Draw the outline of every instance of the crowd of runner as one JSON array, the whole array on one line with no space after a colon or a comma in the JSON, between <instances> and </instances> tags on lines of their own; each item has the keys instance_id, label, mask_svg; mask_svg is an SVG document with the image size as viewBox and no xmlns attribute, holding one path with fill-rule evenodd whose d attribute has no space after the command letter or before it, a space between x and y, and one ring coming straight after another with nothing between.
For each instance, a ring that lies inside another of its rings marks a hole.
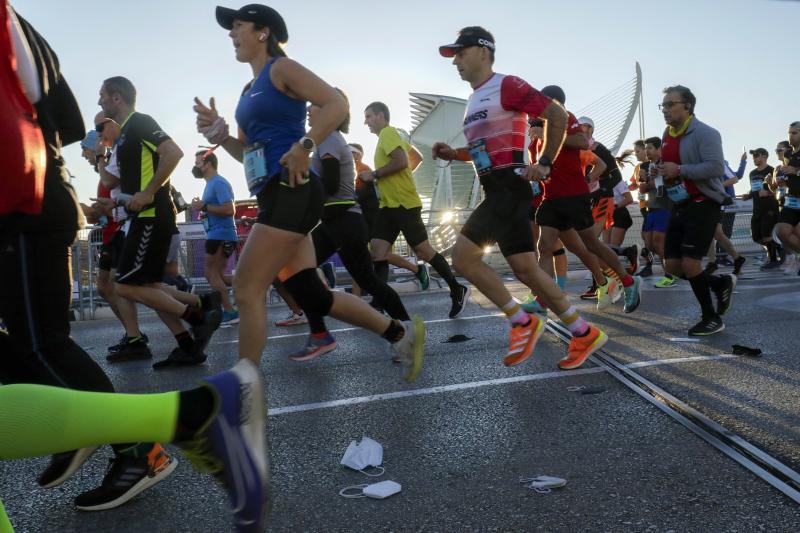
<instances>
[{"instance_id":1,"label":"crowd of runner","mask_svg":"<svg viewBox=\"0 0 800 533\"><path fill-rule=\"evenodd\" d=\"M253 3L238 10L217 7L216 20L229 32L237 61L251 65L252 77L242 91L233 121L219 115L214 100L194 100L197 128L209 145L194 152L193 176L206 182L202 196L186 203L169 182L184 153L153 117L136 110L136 86L123 76L108 77L100 87L95 127L87 135L79 109L48 43L3 1L0 48L9 61L3 86L5 111L2 154L21 163L0 207L1 280L0 315L6 326L0 337L0 459L55 454L38 482L47 488L63 484L103 443L113 443L114 457L100 486L75 498L77 508L90 511L116 508L173 473L178 461L159 443L176 442L194 465L215 475L229 492L237 530L262 531L267 525L270 488L261 361L267 341L267 290L274 285L292 311L279 325L309 324L306 345L287 356L298 363L322 356L338 347L324 320L327 315L373 332L391 346L404 379L413 383L423 370L426 330L421 316L411 316L389 280L389 264L412 272L422 290L428 290L432 268L450 291L449 319L462 315L474 287L508 317L509 346L501 361L507 366L520 365L532 355L549 313L567 326L573 337L557 368L577 369L609 340L605 333L587 321L566 294L568 249L587 267L593 282L579 298L597 301L597 310L608 311L621 300L623 313L633 313L642 305L642 282L660 268L659 290L687 280L699 305L699 321L687 330L691 336L722 332L739 274L746 260L731 244L733 185L743 177L747 153L736 172L724 161L720 133L696 117L697 98L681 84L666 88L660 105L667 127L663 134L640 140L618 158L594 138L594 121L568 112L565 90L554 84L537 90L519 77L495 73L495 37L481 26L462 28L455 42L438 49L472 90L463 120L464 147L435 142L431 154L420 154L390 121L390 109L378 100L363 108L364 122L378 139L373 169L364 163L362 146L346 141L351 117L347 96L283 53L289 30L275 9ZM221 324L238 324L240 361L230 370L207 378L195 390L149 395L118 394L98 363L69 337L69 250L85 218L103 227L97 288L125 330L122 339L107 351L111 363L153 358L147 337L138 326L137 304L153 309L176 340L170 355L153 365L156 370L203 364L211 337ZM800 122L790 124L788 139L778 144L774 169L764 148L751 150L750 192L739 199L753 201L752 238L767 250L762 270L774 270L800 252ZM471 212L452 249L452 266L429 240L412 171L426 158L472 162L483 190L483 201ZM200 213L206 233L204 269L211 291L197 295L179 274L177 212L190 207ZM258 205L258 215L241 250L236 232L234 194L229 180L218 174L218 155L223 151L242 164L248 188ZM97 197L79 206L66 174L60 147L77 141L99 178ZM487 246L496 245L530 295L523 302L513 298L498 273L482 260ZM337 253L353 281L353 292L330 290L335 279L316 270ZM622 246L634 222L627 207L637 202L642 215L641 245ZM419 263L390 253L401 232ZM638 160L630 182L624 181L620 168L633 156ZM232 254L239 253L234 276L226 272ZM0 532L11 528L0 507ZM716 255L717 245L729 255L703 263Z\"/></svg>"}]
</instances>

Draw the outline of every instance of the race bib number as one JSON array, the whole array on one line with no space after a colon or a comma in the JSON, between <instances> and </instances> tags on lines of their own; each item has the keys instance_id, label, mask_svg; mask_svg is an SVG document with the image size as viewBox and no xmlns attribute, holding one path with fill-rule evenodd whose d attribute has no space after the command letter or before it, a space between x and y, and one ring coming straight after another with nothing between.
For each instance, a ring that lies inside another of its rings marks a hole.
<instances>
[{"instance_id":1,"label":"race bib number","mask_svg":"<svg viewBox=\"0 0 800 533\"><path fill-rule=\"evenodd\" d=\"M688 200L690 196L683 183L678 183L678 184L671 186L666 189L667 194L670 200L675 203L680 203Z\"/></svg>"},{"instance_id":2,"label":"race bib number","mask_svg":"<svg viewBox=\"0 0 800 533\"><path fill-rule=\"evenodd\" d=\"M469 146L469 152L475 168L478 175L485 175L492 171L492 163L488 152L486 146L485 140L481 139L471 143Z\"/></svg>"},{"instance_id":3,"label":"race bib number","mask_svg":"<svg viewBox=\"0 0 800 533\"><path fill-rule=\"evenodd\" d=\"M800 197L792 196L787 196L785 199L784 208L796 209L800 210Z\"/></svg>"},{"instance_id":4,"label":"race bib number","mask_svg":"<svg viewBox=\"0 0 800 533\"><path fill-rule=\"evenodd\" d=\"M764 181L760 179L753 179L755 180L751 180L751 192L757 192L761 190L762 190Z\"/></svg>"},{"instance_id":5,"label":"race bib number","mask_svg":"<svg viewBox=\"0 0 800 533\"><path fill-rule=\"evenodd\" d=\"M264 146L260 143L256 143L245 148L244 157L244 163L245 175L249 189L253 190L267 180L267 172L266 161L264 153Z\"/></svg>"}]
</instances>

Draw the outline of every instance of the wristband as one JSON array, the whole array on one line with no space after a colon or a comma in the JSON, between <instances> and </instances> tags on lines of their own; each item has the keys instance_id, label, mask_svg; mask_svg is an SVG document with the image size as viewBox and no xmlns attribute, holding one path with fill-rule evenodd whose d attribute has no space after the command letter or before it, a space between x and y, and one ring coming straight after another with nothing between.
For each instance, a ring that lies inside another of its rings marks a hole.
<instances>
[{"instance_id":1,"label":"wristband","mask_svg":"<svg viewBox=\"0 0 800 533\"><path fill-rule=\"evenodd\" d=\"M551 168L552 168L552 163L551 159L547 156L543 155L538 159L537 164Z\"/></svg>"}]
</instances>

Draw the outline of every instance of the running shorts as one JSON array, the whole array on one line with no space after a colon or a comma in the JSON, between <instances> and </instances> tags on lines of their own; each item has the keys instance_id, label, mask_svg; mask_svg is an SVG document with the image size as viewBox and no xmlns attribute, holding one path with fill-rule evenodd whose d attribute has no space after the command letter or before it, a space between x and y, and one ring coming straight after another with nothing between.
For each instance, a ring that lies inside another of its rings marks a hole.
<instances>
[{"instance_id":1,"label":"running shorts","mask_svg":"<svg viewBox=\"0 0 800 533\"><path fill-rule=\"evenodd\" d=\"M721 217L721 210L720 205L712 201L705 201L699 202L690 201L674 206L665 237L665 258L670 259L679 259L684 257L699 260L703 258L707 253Z\"/></svg>"},{"instance_id":2,"label":"running shorts","mask_svg":"<svg viewBox=\"0 0 800 533\"><path fill-rule=\"evenodd\" d=\"M210 256L214 256L221 247L224 258L229 258L236 250L238 245L238 241L231 241L208 239L205 243L205 253Z\"/></svg>"},{"instance_id":3,"label":"running shorts","mask_svg":"<svg viewBox=\"0 0 800 533\"><path fill-rule=\"evenodd\" d=\"M136 285L142 285L152 283L160 283L163 279L165 265L169 251L174 229L174 222L166 222L151 218L141 219L137 218L131 222L130 228L123 244L117 268L116 281L123 284Z\"/></svg>"},{"instance_id":4,"label":"running shorts","mask_svg":"<svg viewBox=\"0 0 800 533\"><path fill-rule=\"evenodd\" d=\"M562 231L573 229L577 231L582 231L594 225L591 202L589 194L548 199L544 200L538 209L536 221L540 226L550 227Z\"/></svg>"},{"instance_id":5,"label":"running shorts","mask_svg":"<svg viewBox=\"0 0 800 533\"><path fill-rule=\"evenodd\" d=\"M323 211L324 193L320 179L312 173L309 180L304 184L290 187L276 176L271 179L257 195L258 211L257 222L272 227L295 233L306 235L318 224Z\"/></svg>"},{"instance_id":6,"label":"running shorts","mask_svg":"<svg viewBox=\"0 0 800 533\"><path fill-rule=\"evenodd\" d=\"M421 216L421 207L408 209L403 207L384 207L379 209L372 238L382 240L392 244L394 243L401 231L407 243L413 248L428 240L428 235Z\"/></svg>"},{"instance_id":7,"label":"running shorts","mask_svg":"<svg viewBox=\"0 0 800 533\"><path fill-rule=\"evenodd\" d=\"M481 248L497 243L503 255L507 257L521 253L534 252L535 250L530 224L529 212L531 205L530 198L508 189L488 191L484 200L478 205L461 230L461 234Z\"/></svg>"}]
</instances>

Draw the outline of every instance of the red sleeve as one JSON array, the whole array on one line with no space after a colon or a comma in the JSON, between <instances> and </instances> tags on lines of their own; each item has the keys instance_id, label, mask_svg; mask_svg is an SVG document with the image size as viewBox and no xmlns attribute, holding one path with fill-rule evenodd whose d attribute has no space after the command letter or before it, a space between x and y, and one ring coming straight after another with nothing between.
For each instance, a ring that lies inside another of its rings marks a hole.
<instances>
[{"instance_id":1,"label":"red sleeve","mask_svg":"<svg viewBox=\"0 0 800 533\"><path fill-rule=\"evenodd\" d=\"M552 100L542 94L520 78L513 76L505 76L501 85L501 105L506 110L523 112L527 114L531 117L538 117L552 101Z\"/></svg>"}]
</instances>

